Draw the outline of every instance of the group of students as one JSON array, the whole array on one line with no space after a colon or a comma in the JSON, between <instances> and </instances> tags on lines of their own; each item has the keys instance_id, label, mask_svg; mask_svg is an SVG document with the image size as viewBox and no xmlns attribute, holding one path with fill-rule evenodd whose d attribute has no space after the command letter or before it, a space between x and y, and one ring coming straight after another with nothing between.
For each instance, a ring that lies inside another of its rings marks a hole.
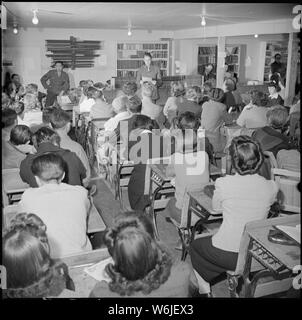
<instances>
[{"instance_id":1,"label":"group of students","mask_svg":"<svg viewBox=\"0 0 302 320\"><path fill-rule=\"evenodd\" d=\"M145 191L148 184L147 161L153 158L171 157L165 174L175 178L175 196L171 198L165 211L178 225L181 221L185 193L192 188L203 189L210 181L210 165L214 160L214 153L223 148L220 129L228 121L229 109L241 109L242 103L235 92L236 83L228 78L225 82L225 90L213 87L212 83L205 82L204 87L186 87L181 83L172 84L171 96L164 106L157 105L153 98L154 85L148 82L142 83L140 94L136 82L127 82L115 97L106 98L106 88L103 84L81 81L78 102L79 112L89 112L91 119L108 118L104 126L109 144L118 150L120 158L135 161L128 187L129 204L135 213L124 213L106 233L105 243L114 262L107 265L106 272L110 279L109 283L98 283L91 293L90 297L121 296L189 296L195 289L206 296L210 296L211 286L219 275L227 270L235 270L241 236L246 223L253 220L266 219L271 205L276 201L278 185L262 172L265 161L264 151L271 151L284 168L288 165L298 171L300 153L290 138L286 129L289 114L276 94L269 88L271 98L254 90L236 122L244 128L253 130L232 139L229 149L232 174L217 179L212 200L213 208L222 213L223 221L217 233L212 237L201 238L192 242L189 250L193 268L184 262L173 262L170 254L163 244L155 240L152 225L145 215L145 210L150 204L149 195ZM20 177L31 186L23 194L18 206L18 214L8 227L3 237L3 263L8 271L8 289L5 294L10 297L38 297L59 296L74 287L66 266L56 260L63 256L93 250L87 234L87 225L91 204L89 193L91 170L84 148L70 137L70 115L56 105L42 109L42 122L38 128L19 123L17 110L25 103L16 98L13 103L2 106L2 169L20 168ZM291 108L292 113L300 113L299 100ZM26 273L19 273L20 269L27 269ZM275 87L273 80L268 88ZM203 134L201 139L199 134L201 127ZM292 159L289 165L285 159ZM289 156L287 152L296 152Z\"/></svg>"}]
</instances>

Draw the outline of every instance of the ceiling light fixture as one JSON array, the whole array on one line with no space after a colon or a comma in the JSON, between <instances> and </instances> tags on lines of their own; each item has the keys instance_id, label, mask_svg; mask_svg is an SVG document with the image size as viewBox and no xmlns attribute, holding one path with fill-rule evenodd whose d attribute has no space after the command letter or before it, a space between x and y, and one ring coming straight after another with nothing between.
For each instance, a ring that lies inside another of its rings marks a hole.
<instances>
[{"instance_id":1,"label":"ceiling light fixture","mask_svg":"<svg viewBox=\"0 0 302 320\"><path fill-rule=\"evenodd\" d=\"M128 36L131 36L132 35L131 28L128 28Z\"/></svg>"},{"instance_id":2,"label":"ceiling light fixture","mask_svg":"<svg viewBox=\"0 0 302 320\"><path fill-rule=\"evenodd\" d=\"M254 37L257 38L258 38L258 34L255 34Z\"/></svg>"},{"instance_id":3,"label":"ceiling light fixture","mask_svg":"<svg viewBox=\"0 0 302 320\"><path fill-rule=\"evenodd\" d=\"M38 11L39 10L35 9L31 11L33 11L33 14L32 23L36 25L40 22L39 21L37 17L37 13Z\"/></svg>"},{"instance_id":4,"label":"ceiling light fixture","mask_svg":"<svg viewBox=\"0 0 302 320\"><path fill-rule=\"evenodd\" d=\"M201 18L201 26L205 26L206 24L205 18L203 15Z\"/></svg>"},{"instance_id":5,"label":"ceiling light fixture","mask_svg":"<svg viewBox=\"0 0 302 320\"><path fill-rule=\"evenodd\" d=\"M13 26L13 32L14 34L18 34L18 30L19 32L18 27L17 23L14 23Z\"/></svg>"},{"instance_id":6,"label":"ceiling light fixture","mask_svg":"<svg viewBox=\"0 0 302 320\"><path fill-rule=\"evenodd\" d=\"M128 18L128 36L131 36L132 35L131 26L132 26L130 18Z\"/></svg>"}]
</instances>

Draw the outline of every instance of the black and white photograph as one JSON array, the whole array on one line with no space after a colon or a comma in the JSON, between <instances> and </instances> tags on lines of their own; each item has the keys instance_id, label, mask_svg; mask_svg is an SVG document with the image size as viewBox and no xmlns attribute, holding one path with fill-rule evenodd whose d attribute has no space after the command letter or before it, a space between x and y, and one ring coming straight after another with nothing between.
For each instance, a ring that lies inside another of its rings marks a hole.
<instances>
[{"instance_id":1,"label":"black and white photograph","mask_svg":"<svg viewBox=\"0 0 302 320\"><path fill-rule=\"evenodd\" d=\"M300 95L300 49L302 4L296 3L111 2L17 2L3 1L1 5L2 63L2 256L0 268L2 300L8 303L12 300L66 301L96 303L103 309L103 319L184 318L201 319L203 302L268 300L295 301L301 298L301 268Z\"/></svg>"}]
</instances>

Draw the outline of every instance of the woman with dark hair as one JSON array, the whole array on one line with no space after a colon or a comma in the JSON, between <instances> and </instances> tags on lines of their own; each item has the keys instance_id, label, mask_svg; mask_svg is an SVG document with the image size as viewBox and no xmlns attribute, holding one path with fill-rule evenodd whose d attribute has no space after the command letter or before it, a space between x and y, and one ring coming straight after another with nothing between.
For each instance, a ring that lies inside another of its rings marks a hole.
<instances>
[{"instance_id":1,"label":"woman with dark hair","mask_svg":"<svg viewBox=\"0 0 302 320\"><path fill-rule=\"evenodd\" d=\"M149 195L144 195L145 185L145 178L147 159L163 157L164 153L163 136L155 134L152 130L159 128L158 124L153 120L147 116L143 115L137 115L129 136L128 148L129 160L133 160L135 164L130 178L128 188L128 194L130 205L133 210L144 210L150 203Z\"/></svg>"},{"instance_id":2,"label":"woman with dark hair","mask_svg":"<svg viewBox=\"0 0 302 320\"><path fill-rule=\"evenodd\" d=\"M34 298L59 297L63 294L68 293L64 289L75 290L73 282L69 276L67 266L59 261L52 260L50 256L50 250L46 233L46 226L42 220L34 214L19 213L11 222L9 226L4 232L3 241L3 263L7 271L7 289L2 290L4 297L9 298Z\"/></svg>"},{"instance_id":3,"label":"woman with dark hair","mask_svg":"<svg viewBox=\"0 0 302 320\"><path fill-rule=\"evenodd\" d=\"M225 80L223 84L224 97L222 101L221 102L225 104L227 108L227 112L231 107L236 107L237 105L233 92L234 91L236 90L236 85L235 81L229 78Z\"/></svg>"},{"instance_id":4,"label":"woman with dark hair","mask_svg":"<svg viewBox=\"0 0 302 320\"><path fill-rule=\"evenodd\" d=\"M156 64L152 63L152 57L150 53L145 51L144 56L144 64L138 69L137 74L136 82L138 86L140 86L145 82L150 82L153 84L154 88L151 99L152 99L153 103L157 103L156 102L159 98L158 89L162 84L162 78L159 66Z\"/></svg>"},{"instance_id":5,"label":"woman with dark hair","mask_svg":"<svg viewBox=\"0 0 302 320\"><path fill-rule=\"evenodd\" d=\"M113 228L108 229L105 235L105 242L112 257L114 263L110 263L104 268L110 279L108 284L103 281L97 284L91 292L90 297L119 297L123 296L138 297L188 297L188 291L190 272L190 267L186 262L173 263L170 255L162 245L155 241L153 234L154 234L151 222L146 223L148 219L138 218L137 212L128 217L121 217Z\"/></svg>"},{"instance_id":6,"label":"woman with dark hair","mask_svg":"<svg viewBox=\"0 0 302 320\"><path fill-rule=\"evenodd\" d=\"M223 221L217 233L213 236L201 238L194 240L190 247L190 252L192 264L194 269L198 274L199 291L208 294L210 293L210 285L214 282L216 277L228 270L235 270L237 262L239 247L244 228L247 223L255 220L266 219L271 205L274 203L278 190L276 182L267 180L259 175L258 172L263 162L263 154L260 145L247 136L238 136L233 139L229 149L232 165L235 171L235 175L229 175L219 178L215 182L215 189L212 201L213 210L223 213Z\"/></svg>"},{"instance_id":7,"label":"woman with dark hair","mask_svg":"<svg viewBox=\"0 0 302 320\"><path fill-rule=\"evenodd\" d=\"M277 81L273 79L268 85L269 96L268 97L269 101L268 105L271 107L278 105L284 105L284 101L280 95L281 89Z\"/></svg>"}]
</instances>

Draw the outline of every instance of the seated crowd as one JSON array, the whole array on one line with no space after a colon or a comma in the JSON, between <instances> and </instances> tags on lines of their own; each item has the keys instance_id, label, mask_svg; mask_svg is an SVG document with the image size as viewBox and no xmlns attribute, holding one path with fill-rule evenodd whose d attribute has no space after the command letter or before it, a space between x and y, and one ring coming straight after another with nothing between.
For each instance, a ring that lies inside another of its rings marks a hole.
<instances>
[{"instance_id":1,"label":"seated crowd","mask_svg":"<svg viewBox=\"0 0 302 320\"><path fill-rule=\"evenodd\" d=\"M272 76L266 92L252 90L244 100L236 88L237 84L232 78L226 78L222 88L215 88L212 81L206 81L202 87L190 86L182 82L171 83L171 95L162 106L153 99L154 89L152 83L144 82L139 90L136 82L126 82L122 89L113 94L106 84L89 80L80 81L79 86L59 95L52 106L45 107L45 96L34 83L23 86L18 75L14 74L9 85L2 89L2 170L19 168L21 180L30 186L22 195L16 214L6 227L3 236L3 264L7 270L7 290L3 293L7 297L73 297L77 290L69 274L68 267L60 259L66 256L96 249L87 234L88 219L92 203L90 191L95 170L90 164L85 149L74 136L70 113L64 110L64 105L73 103L75 112L87 114L89 120L105 119L103 133L106 137L106 147L99 155L107 158L113 150L117 151L119 161L128 160L134 163L128 186L128 197L132 212L120 212L113 225L105 230L104 241L112 260L104 268L109 280L98 282L91 291L89 297L117 297L121 296L140 297L189 297L196 291L207 296L211 296L211 286L219 275L236 268L241 237L247 221L267 219L271 207L277 200L278 186L267 173L265 152L270 151L276 159L279 168L300 172L300 125L300 100L295 100L288 110L284 105L284 88L277 74ZM167 203L165 213L177 227L181 224L185 196L188 190L201 190L211 182L211 165L216 164L217 153L226 153L230 161L230 169L226 175L215 180L212 207L222 213L223 220L216 235L193 240L189 249L192 266L186 262L177 262L165 244L156 239L152 223L146 213L151 204L147 163L153 159L166 157L170 159L165 173L172 178L175 194ZM227 125L237 125L240 133L227 144L224 130Z\"/></svg>"}]
</instances>

